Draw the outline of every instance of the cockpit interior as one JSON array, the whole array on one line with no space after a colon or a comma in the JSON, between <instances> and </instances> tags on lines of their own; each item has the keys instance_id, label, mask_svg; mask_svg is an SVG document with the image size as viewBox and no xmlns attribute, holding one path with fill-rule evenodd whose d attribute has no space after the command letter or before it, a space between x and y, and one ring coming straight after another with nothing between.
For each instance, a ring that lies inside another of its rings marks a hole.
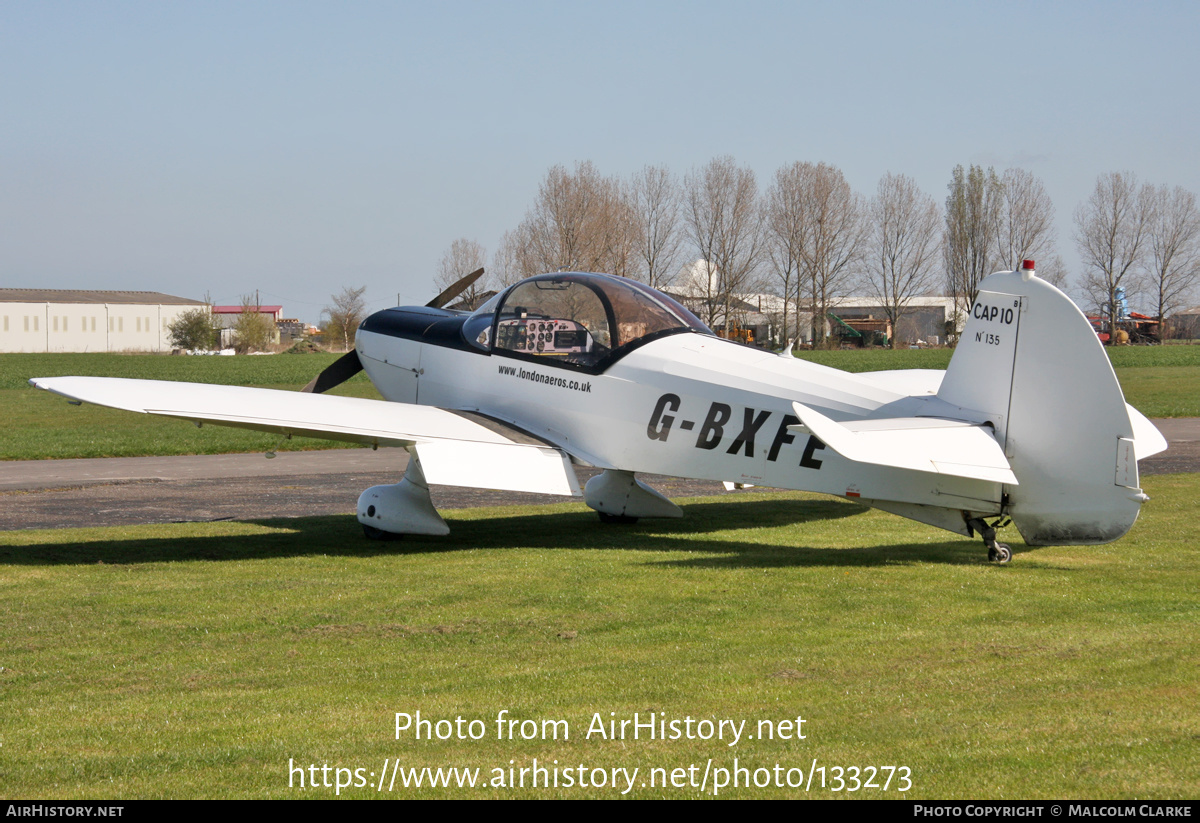
<instances>
[{"instance_id":1,"label":"cockpit interior","mask_svg":"<svg viewBox=\"0 0 1200 823\"><path fill-rule=\"evenodd\" d=\"M713 334L699 319L676 301L633 280L604 274L560 273L531 277L492 298L469 317L463 326L463 335L471 345L488 351L589 370L601 370L632 349L651 340L683 331Z\"/></svg>"}]
</instances>

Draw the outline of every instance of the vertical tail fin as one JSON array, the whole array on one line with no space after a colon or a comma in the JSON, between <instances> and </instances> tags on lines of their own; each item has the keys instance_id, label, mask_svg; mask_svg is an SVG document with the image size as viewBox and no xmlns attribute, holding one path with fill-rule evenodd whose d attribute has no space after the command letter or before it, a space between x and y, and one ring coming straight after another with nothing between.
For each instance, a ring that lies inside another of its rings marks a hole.
<instances>
[{"instance_id":1,"label":"vertical tail fin","mask_svg":"<svg viewBox=\"0 0 1200 823\"><path fill-rule=\"evenodd\" d=\"M1006 487L1007 511L1028 544L1041 545L1106 543L1121 537L1132 525L1145 498L1138 485L1133 426L1111 363L1087 319L1064 293L1034 275L1032 260L1019 272L998 272L983 280L961 339L937 396L946 402L986 416L991 421L1020 485Z\"/></svg>"}]
</instances>

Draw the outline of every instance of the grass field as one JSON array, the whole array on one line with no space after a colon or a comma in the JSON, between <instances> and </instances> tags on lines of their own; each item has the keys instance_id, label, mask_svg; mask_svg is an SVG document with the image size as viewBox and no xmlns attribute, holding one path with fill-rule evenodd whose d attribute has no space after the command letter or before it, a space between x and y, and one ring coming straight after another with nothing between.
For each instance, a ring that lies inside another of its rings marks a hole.
<instances>
[{"instance_id":1,"label":"grass field","mask_svg":"<svg viewBox=\"0 0 1200 823\"><path fill-rule=\"evenodd\" d=\"M1142 346L1107 349L1127 400L1148 417L1200 417L1200 346ZM817 352L803 352L798 355L804 359L852 372L898 369L946 369L954 350L946 349L926 349L897 351L877 350Z\"/></svg>"},{"instance_id":2,"label":"grass field","mask_svg":"<svg viewBox=\"0 0 1200 823\"><path fill-rule=\"evenodd\" d=\"M0 795L31 798L302 797L352 796L435 797L618 797L636 767L627 796L998 798L1191 798L1200 782L1200 663L1195 652L1200 610L1200 529L1194 518L1200 475L1145 477L1151 500L1131 534L1112 546L1029 550L1008 534L1017 556L1009 567L990 566L979 543L845 502L796 493L766 493L686 502L684 520L604 528L581 505L448 511L449 538L365 542L352 515L272 521L0 533ZM92 355L0 355L1 456L80 456L80 442L97 454L257 450L277 446L274 438L70 405L23 382L30 375L85 373L298 388L334 357L204 358ZM1150 414L1199 414L1200 356L1180 347L1113 352L1126 395ZM944 367L945 351L819 353L813 358L849 370ZM594 724L634 718L679 722L677 739L604 739ZM411 730L396 733L396 713L419 713L438 730L480 731L480 739L414 739ZM427 769L469 769L444 777L476 779L476 788L432 787ZM499 713L518 722L535 739L497 739ZM511 786L538 765L558 787ZM420 788L382 777L398 761L424 783ZM374 392L362 376L342 388L361 397ZM691 738L725 719L722 739ZM721 785L742 768L741 787Z\"/></svg>"},{"instance_id":3,"label":"grass field","mask_svg":"<svg viewBox=\"0 0 1200 823\"><path fill-rule=\"evenodd\" d=\"M0 414L6 422L0 429L0 460L198 454L338 448L347 447L344 443L305 438L282 442L275 435L215 426L199 429L181 421L136 414L89 405L72 407L61 397L28 386L29 377L76 375L142 378L298 390L340 355L328 354L218 357L175 357L158 355L68 354L0 354ZM380 398L366 376L361 373L329 393Z\"/></svg>"},{"instance_id":4,"label":"grass field","mask_svg":"<svg viewBox=\"0 0 1200 823\"><path fill-rule=\"evenodd\" d=\"M0 459L27 459L221 453L344 447L341 443L301 438L281 444L275 436L212 426L200 430L181 422L89 406L73 407L60 397L28 386L29 377L77 374L218 383L298 390L338 355L279 355L268 357L174 357L159 355L64 354L0 354L0 413L6 424L0 428ZM1200 416L1200 346L1128 347L1110 352L1128 401L1149 417ZM805 352L803 358L853 372L890 369L945 368L952 353L949 349ZM379 397L366 377L362 373L332 392L363 397Z\"/></svg>"},{"instance_id":5,"label":"grass field","mask_svg":"<svg viewBox=\"0 0 1200 823\"><path fill-rule=\"evenodd\" d=\"M567 787L497 788L495 780L534 766L583 769L589 782L637 767L631 797L694 797L707 768L705 795L736 764L768 787L719 789L722 797L1091 798L1193 798L1200 781L1200 661L1196 654L1200 593L1200 535L1194 503L1200 476L1146 477L1150 501L1130 536L1110 546L1028 550L1016 540L1010 566L989 566L976 542L841 501L787 492L686 502L685 520L605 528L579 505L447 512L451 536L383 544L362 541L353 516L0 534L0 695L0 795L31 798L328 797L335 788L300 788L289 763L318 778L371 784L341 790L351 797L617 797L624 787ZM594 721L632 719L634 712L664 720L746 721L741 740L666 739L610 740L585 735ZM401 775L390 792L377 792L379 774L397 758L404 768L479 768L478 788L407 788ZM481 739L416 740L410 730L396 738L395 713L478 722ZM495 720L502 710L540 737L542 721L565 720L568 739L498 739ZM759 739L760 720L793 739ZM813 774L812 789L785 788Z\"/></svg>"}]
</instances>

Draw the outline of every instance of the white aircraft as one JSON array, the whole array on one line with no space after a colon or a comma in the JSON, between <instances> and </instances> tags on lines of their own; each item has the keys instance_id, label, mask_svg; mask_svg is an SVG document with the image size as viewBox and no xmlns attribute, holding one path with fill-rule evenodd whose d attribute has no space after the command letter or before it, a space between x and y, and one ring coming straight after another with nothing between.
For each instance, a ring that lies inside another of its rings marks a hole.
<instances>
[{"instance_id":1,"label":"white aircraft","mask_svg":"<svg viewBox=\"0 0 1200 823\"><path fill-rule=\"evenodd\" d=\"M1113 541L1129 531L1146 496L1139 487L1137 460L1166 449L1165 439L1144 416L1126 404L1112 367L1088 320L1062 292L1036 276L1030 260L1018 272L997 272L984 280L947 371L917 370L851 374L719 338L678 302L635 281L603 274L557 273L532 277L504 290L471 314L439 308L482 272L471 274L426 306L387 309L367 317L357 332L357 348L325 370L303 393L240 387L92 377L34 378L30 383L77 401L207 423L405 448L411 457L401 483L369 488L358 498L357 517L369 537L449 532L430 500L429 483L579 496L607 523L683 515L679 507L635 477L638 472L828 493L968 536L981 533L991 561L1008 562L1010 547L996 541L996 528L1012 522L1029 545L1095 544ZM320 395L363 368L386 401ZM576 464L604 470L580 488Z\"/></svg>"}]
</instances>

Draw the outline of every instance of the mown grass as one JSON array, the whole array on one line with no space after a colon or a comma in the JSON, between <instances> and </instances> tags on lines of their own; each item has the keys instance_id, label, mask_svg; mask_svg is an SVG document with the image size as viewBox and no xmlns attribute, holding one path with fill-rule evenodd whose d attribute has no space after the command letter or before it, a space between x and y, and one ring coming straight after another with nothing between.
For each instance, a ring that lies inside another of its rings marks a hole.
<instances>
[{"instance_id":1,"label":"mown grass","mask_svg":"<svg viewBox=\"0 0 1200 823\"><path fill-rule=\"evenodd\" d=\"M173 356L157 354L57 353L53 354L0 354L0 390L28 388L29 378L74 375L83 375L253 386L303 386L341 355L320 353L300 355L244 356ZM370 383L361 373L346 383Z\"/></svg>"},{"instance_id":2,"label":"mown grass","mask_svg":"<svg viewBox=\"0 0 1200 823\"><path fill-rule=\"evenodd\" d=\"M1200 346L1126 346L1106 349L1128 402L1148 417L1200 417ZM898 350L870 349L866 350L800 351L796 357L851 372L909 369L946 369L953 352L949 349Z\"/></svg>"},{"instance_id":3,"label":"mown grass","mask_svg":"<svg viewBox=\"0 0 1200 823\"><path fill-rule=\"evenodd\" d=\"M0 428L0 460L221 453L346 447L340 443L302 438L282 443L275 436L213 426L199 430L182 422L88 406L69 406L61 397L29 387L29 377L79 374L241 385L298 390L338 355L295 355L219 357L176 357L155 355L69 354L0 354L0 415L6 424ZM1110 351L1128 401L1149 417L1200 416L1200 347L1127 347ZM928 348L924 350L862 350L801 353L802 358L852 372L894 369L945 369L952 351ZM377 398L378 394L362 372L332 393Z\"/></svg>"},{"instance_id":4,"label":"mown grass","mask_svg":"<svg viewBox=\"0 0 1200 823\"><path fill-rule=\"evenodd\" d=\"M0 414L6 422L0 429L0 460L61 458L205 454L264 451L285 451L347 447L344 443L306 438L284 441L274 435L214 426L201 429L176 420L136 414L89 405L71 406L62 397L29 387L28 378L76 375L154 379L298 390L340 355L330 354L215 357L177 357L156 355L70 354L0 354ZM329 393L378 399L379 394L362 372Z\"/></svg>"},{"instance_id":5,"label":"mown grass","mask_svg":"<svg viewBox=\"0 0 1200 823\"><path fill-rule=\"evenodd\" d=\"M0 690L0 786L6 796L42 798L226 797L328 797L334 790L289 788L289 762L381 772L385 758L400 758L406 767L479 767L489 781L497 768L549 765L641 769L711 767L788 767L833 766L909 766L912 790L811 791L808 796L943 798L1191 798L1200 784L1197 635L1200 598L1195 502L1200 476L1146 477L1150 501L1130 536L1110 546L1028 550L1016 539L1012 565L989 566L978 543L844 502L792 492L687 501L685 520L603 528L579 505L450 511L451 536L381 544L361 540L352 516L0 534ZM744 720L805 719L805 740L605 740L584 735L594 714L610 714ZM408 732L396 740L394 714L419 712L426 719L484 720L485 739L416 741ZM617 797L617 790L561 788L398 789L394 797ZM568 740L496 740L494 720L502 709L518 720L567 720ZM725 797L806 796L799 789L726 788ZM698 789L636 786L633 796L697 797ZM374 789L356 788L341 795L376 796Z\"/></svg>"},{"instance_id":6,"label":"mown grass","mask_svg":"<svg viewBox=\"0 0 1200 823\"><path fill-rule=\"evenodd\" d=\"M1127 401L1149 418L1200 417L1200 366L1154 366L1150 367L1119 367L1116 371Z\"/></svg>"},{"instance_id":7,"label":"mown grass","mask_svg":"<svg viewBox=\"0 0 1200 823\"><path fill-rule=\"evenodd\" d=\"M955 350L942 348L889 350L881 349L803 350L795 352L796 357L851 372L874 371L893 369L946 369ZM1122 346L1104 348L1115 369L1165 367L1200 367L1200 346Z\"/></svg>"}]
</instances>

